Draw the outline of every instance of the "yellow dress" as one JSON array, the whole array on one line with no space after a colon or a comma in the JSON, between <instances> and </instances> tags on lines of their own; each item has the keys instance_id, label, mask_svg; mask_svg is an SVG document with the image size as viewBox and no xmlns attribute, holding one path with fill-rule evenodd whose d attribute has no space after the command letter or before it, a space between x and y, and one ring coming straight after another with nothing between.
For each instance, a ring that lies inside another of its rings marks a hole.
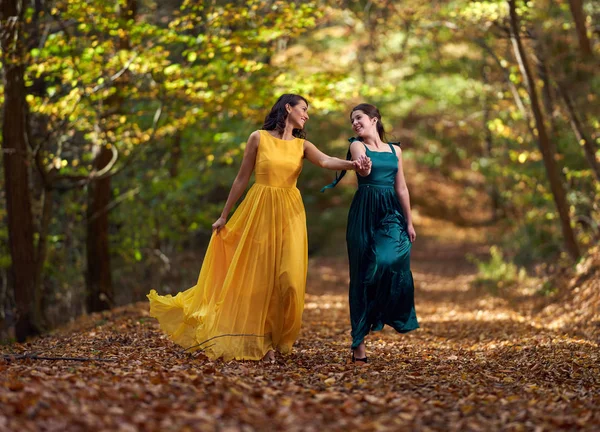
<instances>
[{"instance_id":1,"label":"yellow dress","mask_svg":"<svg viewBox=\"0 0 600 432\"><path fill-rule=\"evenodd\" d=\"M284 353L289 352L300 331L304 302L307 268L307 239L305 210L296 182L302 168L304 140L283 140L275 138L262 129L255 164L255 181L241 204L221 231L212 235L196 286L174 295L159 296L154 289L147 296L150 302L150 315L158 319L161 327L173 341L189 351L202 350L210 358L259 360L271 349Z\"/></svg>"}]
</instances>

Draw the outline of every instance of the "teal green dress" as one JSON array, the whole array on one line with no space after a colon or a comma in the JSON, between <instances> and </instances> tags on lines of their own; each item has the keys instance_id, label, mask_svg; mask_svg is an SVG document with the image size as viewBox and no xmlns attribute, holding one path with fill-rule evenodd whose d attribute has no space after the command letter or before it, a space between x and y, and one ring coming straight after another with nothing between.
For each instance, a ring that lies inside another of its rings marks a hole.
<instances>
[{"instance_id":1,"label":"teal green dress","mask_svg":"<svg viewBox=\"0 0 600 432\"><path fill-rule=\"evenodd\" d=\"M390 142L391 152L374 152L365 147L367 156L372 160L371 172L367 177L358 176L358 189L354 196L349 212L346 236L350 271L349 300L352 331L352 349L357 348L369 332L381 330L387 324L402 334L419 328L414 305L414 284L410 266L411 243L407 231L406 220L394 187L398 166L398 160L396 152ZM335 186L346 173L342 172L333 183L322 190ZM350 138L351 143L358 139Z\"/></svg>"}]
</instances>

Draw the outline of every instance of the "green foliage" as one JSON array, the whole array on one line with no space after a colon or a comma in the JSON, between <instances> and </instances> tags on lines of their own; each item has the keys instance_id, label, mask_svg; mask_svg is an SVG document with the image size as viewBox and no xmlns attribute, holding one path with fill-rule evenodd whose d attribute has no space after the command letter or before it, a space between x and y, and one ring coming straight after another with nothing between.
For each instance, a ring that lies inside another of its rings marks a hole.
<instances>
[{"instance_id":1,"label":"green foliage","mask_svg":"<svg viewBox=\"0 0 600 432\"><path fill-rule=\"evenodd\" d=\"M125 16L125 5L103 0L88 3L80 0L56 1L51 8L34 18L36 11L27 9L29 37L33 38L40 28L49 30L42 43L34 43L26 54L26 84L31 123L30 141L40 160L36 167L59 193L55 195L44 274L45 300L51 323L78 313L84 299L87 194L84 179L98 174L92 164L99 147L109 148L117 160L109 170L113 192L110 208L110 245L114 278L119 281L117 302L122 303L144 295L144 279L160 285L158 274L167 270L170 257L186 249L203 249L236 172L247 137L255 129L279 92L288 91L285 68L270 61L275 49L315 25L323 10L309 2L297 3L250 0L241 4L225 2L202 3L186 1L179 10L162 9L161 14L154 14L152 3L137 2L137 16ZM36 218L39 226L41 190L33 190ZM8 248L1 247L0 265L8 265ZM7 245L6 230L0 229L0 245ZM303 85L309 90L313 85L308 76ZM172 146L178 140L178 152ZM0 209L0 221L6 217Z\"/></svg>"},{"instance_id":2,"label":"green foliage","mask_svg":"<svg viewBox=\"0 0 600 432\"><path fill-rule=\"evenodd\" d=\"M474 282L476 286L484 287L494 294L498 294L501 290L509 288L526 279L527 274L524 268L520 268L512 262L505 260L502 250L497 246L490 247L490 257L489 261L484 261L471 257L469 259L477 265L479 274Z\"/></svg>"},{"instance_id":3,"label":"green foliage","mask_svg":"<svg viewBox=\"0 0 600 432\"><path fill-rule=\"evenodd\" d=\"M558 286L552 283L552 281L545 281L542 285L538 291L538 294L542 296L551 296L557 293L558 291Z\"/></svg>"},{"instance_id":4,"label":"green foliage","mask_svg":"<svg viewBox=\"0 0 600 432\"><path fill-rule=\"evenodd\" d=\"M150 286L158 288L177 273L198 272L199 261L192 270L172 268L172 261L189 251L202 251L210 235L210 225L219 214L240 163L248 134L261 126L263 118L279 93L299 92L309 98L311 119L307 127L307 138L326 153L344 158L352 131L348 120L349 110L360 101L378 105L391 139L402 141L404 159L414 165L418 176L427 179L432 172L462 186L465 196L492 190L497 194L497 215L504 234L501 246L516 263L505 262L499 249L493 250L490 262L480 263L483 280L508 285L521 276L517 267L555 258L562 252L562 233L534 131L529 123L530 101L506 35L508 8L502 0L434 2L405 1L293 2L259 0L198 2L138 2L137 16L127 17L114 1L59 0L36 18L34 8L26 9L28 39L42 33L46 37L29 45L25 60L31 146L39 157L32 191L36 223L39 227L42 193L40 171L55 183L54 198L44 285L55 315L69 315L68 306L79 311L84 294L87 186L74 180L97 175L92 163L99 148L111 148L117 159L110 171L113 193L110 214L110 247L122 302L141 297ZM550 110L544 112L568 194L569 209L582 247L590 247L600 239L600 188L571 129L570 119L555 87L560 83L568 90L583 126L596 146L600 144L600 78L591 62L582 61L567 1L544 5L518 1L518 7L529 55L545 61L550 77ZM335 191L317 192L335 175L306 163L298 183L306 205L311 253L342 251L347 212L353 191L353 173ZM0 193L0 270L10 265L3 197ZM408 178L413 196L420 193L418 185ZM536 83L542 92L540 69L536 69ZM586 12L591 15L593 7L588 1ZM5 94L0 84L0 103Z\"/></svg>"}]
</instances>

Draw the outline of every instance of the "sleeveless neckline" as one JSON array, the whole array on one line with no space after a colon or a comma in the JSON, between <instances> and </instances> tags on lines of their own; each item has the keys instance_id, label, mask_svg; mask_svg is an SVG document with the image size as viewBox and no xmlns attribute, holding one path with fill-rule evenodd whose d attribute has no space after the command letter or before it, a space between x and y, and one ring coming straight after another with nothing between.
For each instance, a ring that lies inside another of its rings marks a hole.
<instances>
[{"instance_id":1,"label":"sleeveless neckline","mask_svg":"<svg viewBox=\"0 0 600 432\"><path fill-rule=\"evenodd\" d=\"M261 128L261 131L263 131L272 138L279 141L290 142L295 141L300 138L295 137L292 139L286 139L278 138L269 133L267 130L262 130Z\"/></svg>"},{"instance_id":2,"label":"sleeveless neckline","mask_svg":"<svg viewBox=\"0 0 600 432\"><path fill-rule=\"evenodd\" d=\"M385 154L391 154L395 156L397 159L397 155L394 149L393 148L391 143L385 143L390 147L390 151L389 152L385 151L376 151L369 149L365 143L361 141L367 152L373 153L380 154L378 153Z\"/></svg>"},{"instance_id":3,"label":"sleeveless neckline","mask_svg":"<svg viewBox=\"0 0 600 432\"><path fill-rule=\"evenodd\" d=\"M396 154L391 151L376 151L372 150L365 146L365 149L371 153L375 153L388 154Z\"/></svg>"}]
</instances>

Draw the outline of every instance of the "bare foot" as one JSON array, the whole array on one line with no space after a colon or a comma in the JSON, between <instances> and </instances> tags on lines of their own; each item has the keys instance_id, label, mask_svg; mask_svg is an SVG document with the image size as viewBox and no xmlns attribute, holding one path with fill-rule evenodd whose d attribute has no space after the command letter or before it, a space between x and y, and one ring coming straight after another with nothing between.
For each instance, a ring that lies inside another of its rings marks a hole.
<instances>
[{"instance_id":1,"label":"bare foot","mask_svg":"<svg viewBox=\"0 0 600 432\"><path fill-rule=\"evenodd\" d=\"M272 363L275 363L275 354L273 350L272 349L268 351L262 359L262 362L274 364Z\"/></svg>"}]
</instances>

